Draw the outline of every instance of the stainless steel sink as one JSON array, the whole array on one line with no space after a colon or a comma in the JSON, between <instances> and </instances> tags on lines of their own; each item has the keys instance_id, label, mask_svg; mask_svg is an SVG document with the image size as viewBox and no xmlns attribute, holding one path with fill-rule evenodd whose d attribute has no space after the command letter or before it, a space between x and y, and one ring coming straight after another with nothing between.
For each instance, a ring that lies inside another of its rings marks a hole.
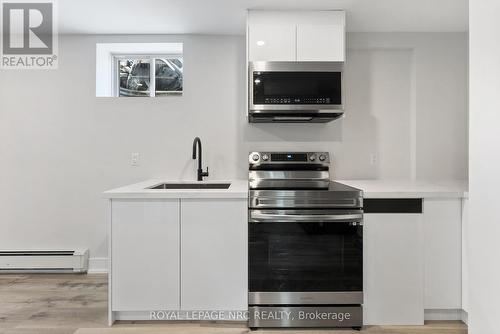
<instances>
[{"instance_id":1,"label":"stainless steel sink","mask_svg":"<svg viewBox=\"0 0 500 334\"><path fill-rule=\"evenodd\" d=\"M150 189L227 189L229 188L231 184L229 183L163 183L147 188Z\"/></svg>"}]
</instances>

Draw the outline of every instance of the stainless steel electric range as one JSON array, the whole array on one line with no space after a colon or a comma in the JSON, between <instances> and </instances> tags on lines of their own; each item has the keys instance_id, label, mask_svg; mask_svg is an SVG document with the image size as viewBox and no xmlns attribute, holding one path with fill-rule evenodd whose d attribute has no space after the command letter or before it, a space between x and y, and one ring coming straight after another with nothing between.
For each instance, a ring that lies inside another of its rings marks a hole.
<instances>
[{"instance_id":1,"label":"stainless steel electric range","mask_svg":"<svg viewBox=\"0 0 500 334\"><path fill-rule=\"evenodd\" d=\"M362 324L363 276L363 191L330 180L330 158L328 152L251 152L249 158L249 326L253 329L264 327L349 327L360 328Z\"/></svg>"}]
</instances>

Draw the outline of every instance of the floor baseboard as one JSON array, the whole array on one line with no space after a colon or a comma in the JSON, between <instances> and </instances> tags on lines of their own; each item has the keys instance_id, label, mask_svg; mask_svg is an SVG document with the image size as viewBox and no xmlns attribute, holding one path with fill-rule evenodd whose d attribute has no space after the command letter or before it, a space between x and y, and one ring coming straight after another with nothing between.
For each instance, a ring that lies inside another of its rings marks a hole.
<instances>
[{"instance_id":1,"label":"floor baseboard","mask_svg":"<svg viewBox=\"0 0 500 334\"><path fill-rule=\"evenodd\" d=\"M464 324L468 325L468 312L464 310L461 310L461 320Z\"/></svg>"},{"instance_id":2,"label":"floor baseboard","mask_svg":"<svg viewBox=\"0 0 500 334\"><path fill-rule=\"evenodd\" d=\"M425 309L424 312L424 319L427 320L458 320L463 321L463 316L464 318L463 312L467 313L461 309Z\"/></svg>"}]
</instances>

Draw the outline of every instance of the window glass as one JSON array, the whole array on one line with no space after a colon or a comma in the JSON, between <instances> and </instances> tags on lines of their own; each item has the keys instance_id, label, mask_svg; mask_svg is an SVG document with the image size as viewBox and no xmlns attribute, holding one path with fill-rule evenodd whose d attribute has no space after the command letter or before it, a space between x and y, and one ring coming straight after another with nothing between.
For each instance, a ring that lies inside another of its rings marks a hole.
<instances>
[{"instance_id":1,"label":"window glass","mask_svg":"<svg viewBox=\"0 0 500 334\"><path fill-rule=\"evenodd\" d=\"M132 97L145 96L163 96L177 94L182 94L183 86L183 57L153 56L139 58L125 57L118 59L119 84L117 85L119 88L118 96ZM150 64L154 62L155 66L154 73L151 73ZM151 86L154 81L154 87Z\"/></svg>"},{"instance_id":2,"label":"window glass","mask_svg":"<svg viewBox=\"0 0 500 334\"><path fill-rule=\"evenodd\" d=\"M142 96L150 96L150 59L121 59L118 61L119 65L119 96L133 97Z\"/></svg>"},{"instance_id":3,"label":"window glass","mask_svg":"<svg viewBox=\"0 0 500 334\"><path fill-rule=\"evenodd\" d=\"M170 93L181 93L183 89L183 67L182 58L156 58L155 71L155 90L156 96L164 96Z\"/></svg>"}]
</instances>

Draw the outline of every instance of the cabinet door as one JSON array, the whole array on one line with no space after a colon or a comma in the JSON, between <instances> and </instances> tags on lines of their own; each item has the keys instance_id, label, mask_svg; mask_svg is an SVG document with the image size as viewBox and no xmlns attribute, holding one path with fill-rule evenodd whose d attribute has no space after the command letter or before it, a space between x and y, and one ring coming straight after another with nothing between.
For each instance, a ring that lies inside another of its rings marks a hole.
<instances>
[{"instance_id":1,"label":"cabinet door","mask_svg":"<svg viewBox=\"0 0 500 334\"><path fill-rule=\"evenodd\" d=\"M179 199L146 200L125 199L112 201L112 236L111 240L112 258L111 270L112 274L112 311L120 311L178 310L179 306L179 277L180 273L179 260Z\"/></svg>"},{"instance_id":2,"label":"cabinet door","mask_svg":"<svg viewBox=\"0 0 500 334\"><path fill-rule=\"evenodd\" d=\"M423 219L421 214L364 214L364 324L369 325L423 325L424 321L423 280L424 275L423 268Z\"/></svg>"},{"instance_id":3,"label":"cabinet door","mask_svg":"<svg viewBox=\"0 0 500 334\"><path fill-rule=\"evenodd\" d=\"M296 61L296 30L295 25L289 25L253 25L249 26L248 44L249 61Z\"/></svg>"},{"instance_id":4,"label":"cabinet door","mask_svg":"<svg viewBox=\"0 0 500 334\"><path fill-rule=\"evenodd\" d=\"M247 250L248 246L247 199L181 199L181 310L247 310L247 295L248 291L247 282Z\"/></svg>"},{"instance_id":5,"label":"cabinet door","mask_svg":"<svg viewBox=\"0 0 500 334\"><path fill-rule=\"evenodd\" d=\"M462 204L461 199L424 199L424 218L425 234L424 238L425 262L425 309L462 309L461 294L461 222Z\"/></svg>"},{"instance_id":6,"label":"cabinet door","mask_svg":"<svg viewBox=\"0 0 500 334\"><path fill-rule=\"evenodd\" d=\"M468 235L469 227L469 201L467 197L462 200L462 248L461 252L462 256L462 290L462 309L467 312L469 312L469 295L468 290L469 286L469 282L468 249L468 243L466 238L469 234Z\"/></svg>"},{"instance_id":7,"label":"cabinet door","mask_svg":"<svg viewBox=\"0 0 500 334\"><path fill-rule=\"evenodd\" d=\"M302 24L297 26L297 61L345 61L345 29L343 25L304 25Z\"/></svg>"}]
</instances>

